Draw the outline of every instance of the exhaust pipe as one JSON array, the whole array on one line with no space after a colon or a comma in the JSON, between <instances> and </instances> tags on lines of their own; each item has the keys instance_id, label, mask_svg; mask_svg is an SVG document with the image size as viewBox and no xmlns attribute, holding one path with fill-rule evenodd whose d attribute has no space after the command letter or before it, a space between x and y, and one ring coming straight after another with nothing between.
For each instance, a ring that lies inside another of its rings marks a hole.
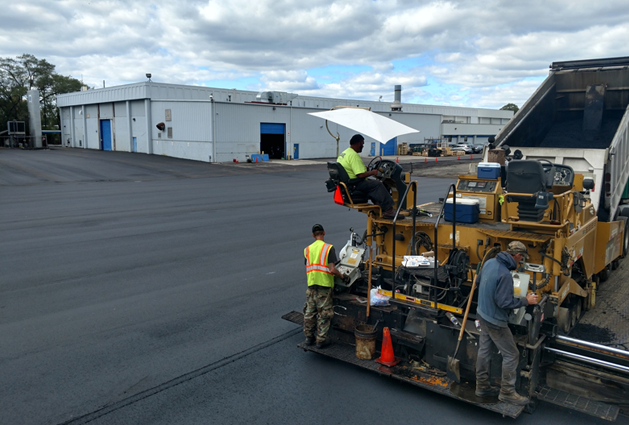
<instances>
[{"instance_id":1,"label":"exhaust pipe","mask_svg":"<svg viewBox=\"0 0 629 425\"><path fill-rule=\"evenodd\" d=\"M391 105L391 110L394 111L402 111L401 96L401 85L395 85L394 88L394 101Z\"/></svg>"}]
</instances>

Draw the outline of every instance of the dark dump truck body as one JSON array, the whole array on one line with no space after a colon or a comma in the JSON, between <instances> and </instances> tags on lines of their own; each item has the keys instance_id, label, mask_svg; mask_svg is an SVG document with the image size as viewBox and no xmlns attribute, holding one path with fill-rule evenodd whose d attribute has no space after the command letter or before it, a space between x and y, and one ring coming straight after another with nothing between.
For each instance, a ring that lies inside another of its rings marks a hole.
<instances>
[{"instance_id":1,"label":"dark dump truck body","mask_svg":"<svg viewBox=\"0 0 629 425\"><path fill-rule=\"evenodd\" d=\"M600 196L593 196L592 200L601 221L609 221L617 217L619 207L629 176L629 57L560 62L551 63L549 76L496 137L496 147L509 146L512 152L520 150L524 159L547 159L552 162L571 166L575 172L594 178L595 190ZM484 158L488 162L488 150Z\"/></svg>"}]
</instances>

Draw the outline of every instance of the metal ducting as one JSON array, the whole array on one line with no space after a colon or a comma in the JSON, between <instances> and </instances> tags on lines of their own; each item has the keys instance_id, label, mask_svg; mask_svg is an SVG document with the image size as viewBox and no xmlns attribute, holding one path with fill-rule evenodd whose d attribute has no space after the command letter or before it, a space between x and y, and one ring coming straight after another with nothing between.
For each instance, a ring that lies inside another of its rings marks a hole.
<instances>
[{"instance_id":1,"label":"metal ducting","mask_svg":"<svg viewBox=\"0 0 629 425\"><path fill-rule=\"evenodd\" d=\"M395 85L394 88L394 101L391 105L391 110L394 111L402 111L401 96L401 85Z\"/></svg>"}]
</instances>

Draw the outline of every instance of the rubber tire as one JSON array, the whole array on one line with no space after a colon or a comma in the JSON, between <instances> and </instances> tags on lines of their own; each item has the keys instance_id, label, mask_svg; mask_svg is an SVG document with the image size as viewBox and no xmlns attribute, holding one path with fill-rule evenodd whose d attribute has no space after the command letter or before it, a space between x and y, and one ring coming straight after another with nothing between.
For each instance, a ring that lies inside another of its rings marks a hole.
<instances>
[{"instance_id":1,"label":"rubber tire","mask_svg":"<svg viewBox=\"0 0 629 425\"><path fill-rule=\"evenodd\" d=\"M538 404L538 400L536 399L531 398L530 402L525 406L524 410L527 414L531 414L534 413Z\"/></svg>"},{"instance_id":2,"label":"rubber tire","mask_svg":"<svg viewBox=\"0 0 629 425\"><path fill-rule=\"evenodd\" d=\"M610 273L610 267L608 264L602 271L598 273L598 277L599 277L601 283L606 281L609 279Z\"/></svg>"},{"instance_id":3,"label":"rubber tire","mask_svg":"<svg viewBox=\"0 0 629 425\"><path fill-rule=\"evenodd\" d=\"M627 219L626 221L625 219L624 233L624 237L623 241L622 252L620 256L621 259L624 259L629 251L629 219ZM623 215L626 211L629 211L629 208L626 209L622 211Z\"/></svg>"}]
</instances>

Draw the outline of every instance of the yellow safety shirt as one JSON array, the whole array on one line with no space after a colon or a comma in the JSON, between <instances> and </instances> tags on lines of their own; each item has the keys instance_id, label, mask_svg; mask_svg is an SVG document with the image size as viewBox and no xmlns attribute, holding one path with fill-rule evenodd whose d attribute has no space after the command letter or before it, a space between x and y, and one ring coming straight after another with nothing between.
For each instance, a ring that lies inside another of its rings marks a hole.
<instances>
[{"instance_id":1,"label":"yellow safety shirt","mask_svg":"<svg viewBox=\"0 0 629 425\"><path fill-rule=\"evenodd\" d=\"M361 158L358 154L353 148L349 147L338 156L337 162L341 164L347 172L350 179L356 179L358 174L361 174L367 171L367 169L363 162Z\"/></svg>"}]
</instances>

